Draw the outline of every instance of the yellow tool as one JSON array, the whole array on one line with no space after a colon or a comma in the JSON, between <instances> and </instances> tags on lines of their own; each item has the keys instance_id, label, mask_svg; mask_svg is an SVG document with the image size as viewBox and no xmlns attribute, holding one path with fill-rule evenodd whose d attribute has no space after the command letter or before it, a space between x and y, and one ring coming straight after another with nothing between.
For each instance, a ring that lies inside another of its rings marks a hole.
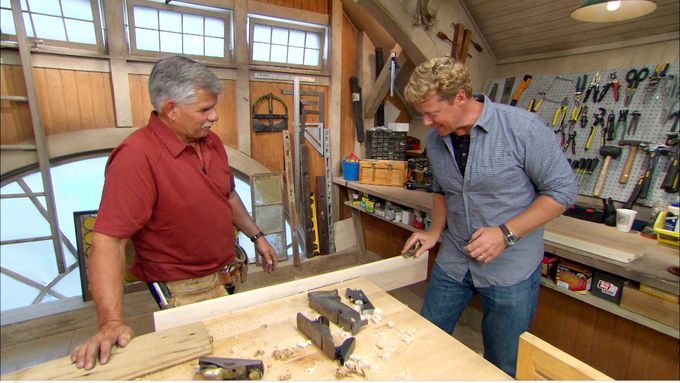
<instances>
[{"instance_id":1,"label":"yellow tool","mask_svg":"<svg viewBox=\"0 0 680 383\"><path fill-rule=\"evenodd\" d=\"M310 197L311 203L311 219L313 226L314 235L313 250L314 255L320 255L319 233L318 229L318 225L316 211L316 197L314 193L311 193Z\"/></svg>"},{"instance_id":2,"label":"yellow tool","mask_svg":"<svg viewBox=\"0 0 680 383\"><path fill-rule=\"evenodd\" d=\"M569 102L567 96L566 98L565 96L560 105L556 111L553 119L552 126L555 127L559 125L561 127L567 112L568 104ZM559 119L559 123L558 125L558 121Z\"/></svg>"},{"instance_id":3,"label":"yellow tool","mask_svg":"<svg viewBox=\"0 0 680 383\"><path fill-rule=\"evenodd\" d=\"M531 99L529 104L528 109L531 112L538 113L542 105L545 98L545 92L539 92L538 95L540 96L537 102L535 98Z\"/></svg>"}]
</instances>

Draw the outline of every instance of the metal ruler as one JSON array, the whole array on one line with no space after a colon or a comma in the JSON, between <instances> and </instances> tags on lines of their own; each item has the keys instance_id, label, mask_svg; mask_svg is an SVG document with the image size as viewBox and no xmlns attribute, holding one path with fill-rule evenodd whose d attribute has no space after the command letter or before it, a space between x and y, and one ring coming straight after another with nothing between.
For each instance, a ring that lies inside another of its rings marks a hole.
<instances>
[{"instance_id":1,"label":"metal ruler","mask_svg":"<svg viewBox=\"0 0 680 383\"><path fill-rule=\"evenodd\" d=\"M334 253L335 251L334 240L332 198L332 179L331 170L332 166L330 150L330 134L328 129L322 129L323 131L325 168L326 203L327 211L326 216L328 223L328 230L329 252Z\"/></svg>"},{"instance_id":2,"label":"metal ruler","mask_svg":"<svg viewBox=\"0 0 680 383\"><path fill-rule=\"evenodd\" d=\"M306 196L300 196L301 186L301 172L300 141L300 132L301 128L300 123L300 80L297 76L293 78L294 82L293 96L294 118L294 131L293 136L294 158L294 175L295 189L298 193L296 196L296 205L299 210L302 202L307 203Z\"/></svg>"}]
</instances>

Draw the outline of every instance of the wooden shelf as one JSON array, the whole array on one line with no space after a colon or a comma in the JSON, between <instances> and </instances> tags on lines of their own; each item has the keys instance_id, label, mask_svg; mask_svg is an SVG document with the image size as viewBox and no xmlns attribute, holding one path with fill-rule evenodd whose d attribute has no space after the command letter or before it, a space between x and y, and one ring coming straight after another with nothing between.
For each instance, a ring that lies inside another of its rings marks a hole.
<instances>
[{"instance_id":1,"label":"wooden shelf","mask_svg":"<svg viewBox=\"0 0 680 383\"><path fill-rule=\"evenodd\" d=\"M360 206L354 205L349 201L345 201L345 205L364 213L372 216L376 218L392 224L412 232L420 231L418 229L410 225L404 224L399 222L393 221L388 220L375 214L366 212L364 208Z\"/></svg>"},{"instance_id":2,"label":"wooden shelf","mask_svg":"<svg viewBox=\"0 0 680 383\"><path fill-rule=\"evenodd\" d=\"M616 304L595 296L590 293L584 294L577 293L557 286L555 282L548 278L542 277L541 285L564 294L578 300L598 308L647 327L680 340L680 330L658 322L625 309Z\"/></svg>"}]
</instances>

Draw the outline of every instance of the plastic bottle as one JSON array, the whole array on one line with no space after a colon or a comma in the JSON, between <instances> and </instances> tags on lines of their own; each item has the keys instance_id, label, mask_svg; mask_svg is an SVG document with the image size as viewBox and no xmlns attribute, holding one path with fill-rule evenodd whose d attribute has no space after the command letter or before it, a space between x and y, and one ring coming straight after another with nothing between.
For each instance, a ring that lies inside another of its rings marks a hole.
<instances>
[{"instance_id":1,"label":"plastic bottle","mask_svg":"<svg viewBox=\"0 0 680 383\"><path fill-rule=\"evenodd\" d=\"M674 203L667 207L667 213L665 218L664 227L665 230L674 231L679 231L678 221L678 217L680 214L680 203Z\"/></svg>"}]
</instances>

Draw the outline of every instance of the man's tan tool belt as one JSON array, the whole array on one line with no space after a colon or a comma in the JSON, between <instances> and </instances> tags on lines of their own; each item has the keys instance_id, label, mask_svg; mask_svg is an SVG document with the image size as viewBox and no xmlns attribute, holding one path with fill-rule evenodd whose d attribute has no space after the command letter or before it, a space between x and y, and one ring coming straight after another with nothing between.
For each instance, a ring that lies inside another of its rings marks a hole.
<instances>
[{"instance_id":1,"label":"man's tan tool belt","mask_svg":"<svg viewBox=\"0 0 680 383\"><path fill-rule=\"evenodd\" d=\"M161 309L176 307L210 299L221 297L229 295L229 291L235 292L246 279L247 273L247 257L243 249L237 246L236 253L236 259L223 269L208 275L201 277L164 282L156 282L148 284Z\"/></svg>"}]
</instances>

